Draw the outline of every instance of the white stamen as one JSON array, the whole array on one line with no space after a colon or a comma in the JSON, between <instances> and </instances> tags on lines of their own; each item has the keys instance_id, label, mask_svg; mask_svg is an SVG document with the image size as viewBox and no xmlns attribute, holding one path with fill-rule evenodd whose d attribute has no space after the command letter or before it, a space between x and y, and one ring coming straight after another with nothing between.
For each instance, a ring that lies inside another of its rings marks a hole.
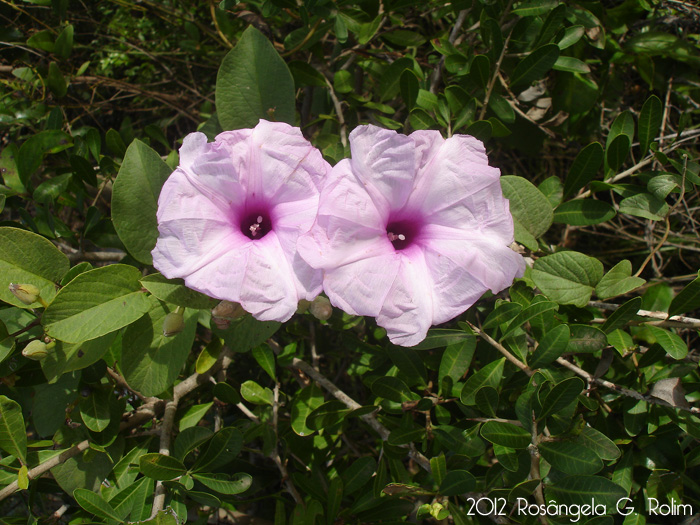
<instances>
[{"instance_id":1,"label":"white stamen","mask_svg":"<svg viewBox=\"0 0 700 525\"><path fill-rule=\"evenodd\" d=\"M399 240L404 241L406 239L404 235L403 234L399 234L398 237Z\"/></svg>"},{"instance_id":2,"label":"white stamen","mask_svg":"<svg viewBox=\"0 0 700 525\"><path fill-rule=\"evenodd\" d=\"M252 237L256 237L258 233L258 231L261 227L260 224L256 223L256 224L251 225L249 229L250 229Z\"/></svg>"}]
</instances>

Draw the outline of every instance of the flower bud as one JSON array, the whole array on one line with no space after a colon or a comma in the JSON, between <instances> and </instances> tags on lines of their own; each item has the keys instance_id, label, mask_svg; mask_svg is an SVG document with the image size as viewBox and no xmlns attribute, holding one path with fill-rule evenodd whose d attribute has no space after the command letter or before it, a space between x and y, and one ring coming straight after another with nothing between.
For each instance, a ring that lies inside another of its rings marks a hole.
<instances>
[{"instance_id":1,"label":"flower bud","mask_svg":"<svg viewBox=\"0 0 700 525\"><path fill-rule=\"evenodd\" d=\"M212 311L212 317L217 318L232 320L242 316L246 314L245 310L238 303L222 300Z\"/></svg>"},{"instance_id":2,"label":"flower bud","mask_svg":"<svg viewBox=\"0 0 700 525\"><path fill-rule=\"evenodd\" d=\"M303 299L301 299L298 304L298 307L296 311L297 314L302 314L308 311L309 308L311 304L311 302L307 300Z\"/></svg>"},{"instance_id":3,"label":"flower bud","mask_svg":"<svg viewBox=\"0 0 700 525\"><path fill-rule=\"evenodd\" d=\"M20 284L12 283L9 285L9 289L12 294L23 303L27 305L30 305L40 299L40 290L36 286L29 284Z\"/></svg>"},{"instance_id":4,"label":"flower bud","mask_svg":"<svg viewBox=\"0 0 700 525\"><path fill-rule=\"evenodd\" d=\"M163 335L166 337L170 337L175 335L183 331L184 327L184 317L182 313L178 310L168 313L164 319L163 324Z\"/></svg>"},{"instance_id":5,"label":"flower bud","mask_svg":"<svg viewBox=\"0 0 700 525\"><path fill-rule=\"evenodd\" d=\"M30 359L34 360L39 361L45 358L48 354L48 349L47 344L40 340L34 340L29 343L22 351L22 355Z\"/></svg>"},{"instance_id":6,"label":"flower bud","mask_svg":"<svg viewBox=\"0 0 700 525\"><path fill-rule=\"evenodd\" d=\"M309 307L310 313L315 317L320 320L328 320L331 316L333 311L332 306L328 298L321 296L317 296L312 302Z\"/></svg>"}]
</instances>

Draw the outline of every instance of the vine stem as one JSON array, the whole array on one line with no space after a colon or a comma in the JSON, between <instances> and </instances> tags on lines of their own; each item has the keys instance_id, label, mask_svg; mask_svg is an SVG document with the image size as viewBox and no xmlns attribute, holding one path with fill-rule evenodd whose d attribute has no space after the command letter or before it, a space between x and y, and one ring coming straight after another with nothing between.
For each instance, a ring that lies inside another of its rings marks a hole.
<instances>
[{"instance_id":1,"label":"vine stem","mask_svg":"<svg viewBox=\"0 0 700 525\"><path fill-rule=\"evenodd\" d=\"M609 381L596 377L572 363L560 357L555 361L588 381L611 390L618 392L623 395L629 397L652 404L673 408L689 412L694 415L700 416L700 408L694 407L685 407L671 404L664 400L647 395L641 393L615 384Z\"/></svg>"},{"instance_id":2,"label":"vine stem","mask_svg":"<svg viewBox=\"0 0 700 525\"><path fill-rule=\"evenodd\" d=\"M677 315L669 317L667 313L663 312L643 310L638 310L635 315L659 320L660 322L667 323L668 326L672 326L680 328L700 328L700 319ZM589 306L603 310L614 311L618 309L620 305L609 303L590 301L588 304ZM661 324L652 322L646 324Z\"/></svg>"},{"instance_id":3,"label":"vine stem","mask_svg":"<svg viewBox=\"0 0 700 525\"><path fill-rule=\"evenodd\" d=\"M474 332L498 350L509 361L530 377L534 374L534 371L524 363L518 359L503 346L485 332L471 323L467 322L467 323Z\"/></svg>"}]
</instances>

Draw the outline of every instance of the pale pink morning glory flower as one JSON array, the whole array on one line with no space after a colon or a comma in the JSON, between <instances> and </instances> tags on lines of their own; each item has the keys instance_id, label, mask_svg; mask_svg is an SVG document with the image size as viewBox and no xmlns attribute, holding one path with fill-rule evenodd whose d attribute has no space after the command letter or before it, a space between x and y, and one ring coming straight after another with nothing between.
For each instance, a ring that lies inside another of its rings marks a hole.
<instances>
[{"instance_id":1,"label":"pale pink morning glory flower","mask_svg":"<svg viewBox=\"0 0 700 525\"><path fill-rule=\"evenodd\" d=\"M286 124L260 121L256 128L222 132L211 144L203 133L193 133L185 137L180 152L180 164L165 183L160 194L157 213L159 236L153 255L154 266L167 278L184 278L186 286L215 298L238 302L258 320L286 321L294 314L300 299L312 300L321 290L321 272L310 267L296 252L296 243L299 235L308 231L316 217L321 181L331 169L318 150L303 137L300 130Z\"/></svg>"},{"instance_id":2,"label":"pale pink morning glory flower","mask_svg":"<svg viewBox=\"0 0 700 525\"><path fill-rule=\"evenodd\" d=\"M446 140L436 131L417 131L408 136L369 125L356 128L350 135L352 157L341 161L334 167L322 190L317 219L309 233L299 237L298 251L312 267L324 270L323 288L333 304L351 314L373 316L386 330L391 341L402 346L414 346L424 339L430 326L448 321L465 311L487 290L497 292L509 286L516 276L522 276L525 266L523 258L508 248L513 239L513 222L508 203L502 194L499 170L490 166L482 143L471 136L456 135Z\"/></svg>"}]
</instances>

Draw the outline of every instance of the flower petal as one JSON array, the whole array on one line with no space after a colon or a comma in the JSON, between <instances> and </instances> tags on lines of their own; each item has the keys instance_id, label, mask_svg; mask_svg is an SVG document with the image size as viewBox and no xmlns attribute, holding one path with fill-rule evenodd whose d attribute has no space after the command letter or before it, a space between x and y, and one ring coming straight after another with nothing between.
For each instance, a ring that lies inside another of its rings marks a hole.
<instances>
[{"instance_id":1,"label":"flower petal","mask_svg":"<svg viewBox=\"0 0 700 525\"><path fill-rule=\"evenodd\" d=\"M412 247L402 252L400 267L383 304L380 313L376 316L377 324L387 330L387 334L392 343L403 346L414 346L424 339L433 321L433 301L432 282L422 250L417 247Z\"/></svg>"},{"instance_id":2,"label":"flower petal","mask_svg":"<svg viewBox=\"0 0 700 525\"><path fill-rule=\"evenodd\" d=\"M288 320L296 312L298 305L298 296L294 284L294 278L286 254L273 231L263 238L250 244L244 278L241 283L239 302L244 309L249 312L258 320L267 321L273 320L282 322Z\"/></svg>"},{"instance_id":3,"label":"flower petal","mask_svg":"<svg viewBox=\"0 0 700 525\"><path fill-rule=\"evenodd\" d=\"M462 268L486 288L495 293L499 292L512 284L514 278L523 276L526 266L523 257L506 247L490 239L475 239L466 241L442 239L438 241L432 240L427 242L424 248L426 253L431 251L440 256L448 259L457 266Z\"/></svg>"},{"instance_id":4,"label":"flower petal","mask_svg":"<svg viewBox=\"0 0 700 525\"><path fill-rule=\"evenodd\" d=\"M318 150L309 143L303 136L300 129L284 123L261 120L254 130L250 147L250 169L242 174L242 181L249 199L261 199L270 204L308 199L310 195L318 194L322 180L331 169Z\"/></svg>"},{"instance_id":5,"label":"flower petal","mask_svg":"<svg viewBox=\"0 0 700 525\"><path fill-rule=\"evenodd\" d=\"M161 190L157 214L159 226L159 237L153 252L154 266L168 278L182 277L206 265L212 260L220 256L222 251L237 249L242 245L244 238L234 230L227 210L223 209L218 201L213 201L193 185L183 170L177 169L170 176Z\"/></svg>"},{"instance_id":6,"label":"flower petal","mask_svg":"<svg viewBox=\"0 0 700 525\"><path fill-rule=\"evenodd\" d=\"M300 237L297 248L304 259L315 268L335 268L364 258L393 253L393 249L386 236L385 223L374 202L352 173L350 162L346 159L338 163L333 169L321 193L317 218L309 233Z\"/></svg>"},{"instance_id":7,"label":"flower petal","mask_svg":"<svg viewBox=\"0 0 700 525\"><path fill-rule=\"evenodd\" d=\"M390 211L402 209L411 191L416 173L413 141L407 136L371 125L356 127L349 136L352 155L351 161L353 173L366 187L386 222Z\"/></svg>"},{"instance_id":8,"label":"flower petal","mask_svg":"<svg viewBox=\"0 0 700 525\"><path fill-rule=\"evenodd\" d=\"M400 267L400 257L393 254L370 257L361 259L355 262L326 271L324 275L323 288L331 301L334 305L353 315L365 315L376 316L382 308Z\"/></svg>"}]
</instances>

